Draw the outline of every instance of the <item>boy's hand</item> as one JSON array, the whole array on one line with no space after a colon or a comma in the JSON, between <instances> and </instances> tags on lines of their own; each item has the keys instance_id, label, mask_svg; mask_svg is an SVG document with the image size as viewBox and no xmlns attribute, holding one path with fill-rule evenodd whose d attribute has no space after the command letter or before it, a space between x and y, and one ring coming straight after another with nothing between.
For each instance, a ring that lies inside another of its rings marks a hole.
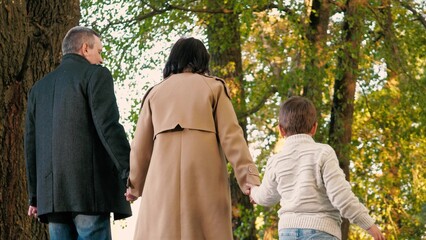
<instances>
[{"instance_id":1,"label":"boy's hand","mask_svg":"<svg viewBox=\"0 0 426 240\"><path fill-rule=\"evenodd\" d=\"M250 198L250 203L255 204L256 204L256 203L250 195L251 191L251 189L254 185L255 187L255 185L247 183L246 184L247 189L245 193L245 194L249 196Z\"/></svg>"},{"instance_id":2,"label":"boy's hand","mask_svg":"<svg viewBox=\"0 0 426 240\"><path fill-rule=\"evenodd\" d=\"M244 194L249 196L250 194L251 188L255 185L248 183L244 184L246 185L246 189L244 193Z\"/></svg>"},{"instance_id":3,"label":"boy's hand","mask_svg":"<svg viewBox=\"0 0 426 240\"><path fill-rule=\"evenodd\" d=\"M250 203L253 204L257 204L251 196L250 197Z\"/></svg>"},{"instance_id":4,"label":"boy's hand","mask_svg":"<svg viewBox=\"0 0 426 240\"><path fill-rule=\"evenodd\" d=\"M375 239L373 240L385 240L385 238L378 227L376 226L378 225L374 225L372 226L367 230L370 235Z\"/></svg>"}]
</instances>

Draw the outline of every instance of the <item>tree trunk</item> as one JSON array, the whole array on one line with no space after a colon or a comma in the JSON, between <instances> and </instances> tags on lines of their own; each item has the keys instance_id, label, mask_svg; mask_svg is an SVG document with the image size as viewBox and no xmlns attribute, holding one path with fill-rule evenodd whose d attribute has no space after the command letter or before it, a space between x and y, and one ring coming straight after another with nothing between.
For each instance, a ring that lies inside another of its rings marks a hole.
<instances>
[{"instance_id":1,"label":"tree trunk","mask_svg":"<svg viewBox=\"0 0 426 240\"><path fill-rule=\"evenodd\" d=\"M330 4L328 0L313 0L309 13L309 24L306 33L306 37L309 44L309 49L307 55L308 57L306 67L306 71L311 74L307 77L306 83L304 89L304 96L316 100L321 101L322 86L323 78L325 78L325 74L324 67L327 60L323 54L325 52L327 39L327 33L330 15Z\"/></svg>"},{"instance_id":2,"label":"tree trunk","mask_svg":"<svg viewBox=\"0 0 426 240\"><path fill-rule=\"evenodd\" d=\"M246 110L244 82L242 74L242 61L241 50L240 27L239 16L235 14L213 14L208 17L207 34L209 49L211 56L212 75L215 75L224 79L229 87L232 101L235 109L238 115L245 115ZM234 239L247 239L245 240L257 239L253 216L252 215L253 205L249 202L249 198L242 193L232 171L231 176L231 188L233 216L233 223ZM244 117L238 119L243 131L245 139L247 139L247 119ZM227 4L219 1L210 1L211 6L213 9ZM232 9L232 6L228 8Z\"/></svg>"},{"instance_id":3,"label":"tree trunk","mask_svg":"<svg viewBox=\"0 0 426 240\"><path fill-rule=\"evenodd\" d=\"M307 59L305 67L305 73L307 74L303 90L303 95L313 101L314 104L317 110L317 119L320 126L324 126L324 118L321 117L325 104L323 104L323 93L328 91L325 87L324 82L326 78L325 66L327 61L326 54L327 33L330 15L330 5L329 0L313 0L309 13L309 23L306 34L309 46L307 50ZM324 129L320 127L316 136L318 141L324 141L325 135L320 132Z\"/></svg>"},{"instance_id":4,"label":"tree trunk","mask_svg":"<svg viewBox=\"0 0 426 240\"><path fill-rule=\"evenodd\" d=\"M342 71L337 73L334 88L333 100L331 112L331 118L329 136L329 143L335 150L341 166L344 172L348 181L350 180L349 163L349 154L352 132L352 127L354 108L354 100L356 84L356 80L359 74L358 69L360 46L362 38L362 12L367 0L347 0L346 5L346 11L343 28L343 38L341 52L339 56L337 69ZM347 239L349 231L349 222L345 218L342 227L342 239Z\"/></svg>"},{"instance_id":5,"label":"tree trunk","mask_svg":"<svg viewBox=\"0 0 426 240\"><path fill-rule=\"evenodd\" d=\"M401 78L404 78L403 74L398 74L406 69L405 62L401 61L401 59L408 59L399 51L398 42L393 25L394 24L391 9L391 0L382 0L383 9L381 9L383 16L382 24L384 39L383 39L386 51L385 59L387 67L387 82L384 87L388 89L392 92L400 92L399 86ZM386 199L393 199L393 196L401 196L402 183L399 179L401 178L400 170L401 156L402 151L400 144L400 139L393 134L389 133L391 141L394 142L389 150L395 151L394 158L389 159L387 163L389 166L390 171L388 171L389 179L394 180L389 183L390 192L386 195ZM397 206L394 207L390 214L391 221L396 225L397 229L403 228L404 224L400 213ZM398 106L401 102L400 95L396 94L392 96L392 106ZM391 205L398 205L392 201Z\"/></svg>"},{"instance_id":6,"label":"tree trunk","mask_svg":"<svg viewBox=\"0 0 426 240\"><path fill-rule=\"evenodd\" d=\"M55 0L47 1L29 0L27 1L2 1L0 8L0 89L0 168L1 174L0 183L1 187L0 194L0 239L48 239L46 226L27 216L28 202L25 165L23 147L24 122L25 116L27 94L33 83L57 66L60 60L61 41L70 27L77 25L80 17L78 0L66 1Z\"/></svg>"}]
</instances>

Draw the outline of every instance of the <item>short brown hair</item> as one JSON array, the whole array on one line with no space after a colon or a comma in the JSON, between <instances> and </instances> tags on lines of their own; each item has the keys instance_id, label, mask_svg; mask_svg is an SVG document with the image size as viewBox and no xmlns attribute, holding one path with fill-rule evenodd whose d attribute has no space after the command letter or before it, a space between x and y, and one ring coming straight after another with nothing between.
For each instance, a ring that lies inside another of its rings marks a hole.
<instances>
[{"instance_id":1,"label":"short brown hair","mask_svg":"<svg viewBox=\"0 0 426 240\"><path fill-rule=\"evenodd\" d=\"M279 124L285 131L287 136L298 134L309 134L316 121L316 111L315 107L312 102L308 99L303 97L297 96L293 96L280 105L280 109L279 120Z\"/></svg>"}]
</instances>

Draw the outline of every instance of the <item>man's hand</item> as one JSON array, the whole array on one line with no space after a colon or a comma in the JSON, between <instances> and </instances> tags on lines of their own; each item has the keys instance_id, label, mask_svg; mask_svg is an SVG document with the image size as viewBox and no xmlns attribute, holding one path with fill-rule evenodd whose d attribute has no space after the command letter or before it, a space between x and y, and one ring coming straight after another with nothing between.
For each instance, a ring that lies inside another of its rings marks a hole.
<instances>
[{"instance_id":1,"label":"man's hand","mask_svg":"<svg viewBox=\"0 0 426 240\"><path fill-rule=\"evenodd\" d=\"M31 206L29 206L28 212L28 216L34 216L32 217L37 218L37 207Z\"/></svg>"}]
</instances>

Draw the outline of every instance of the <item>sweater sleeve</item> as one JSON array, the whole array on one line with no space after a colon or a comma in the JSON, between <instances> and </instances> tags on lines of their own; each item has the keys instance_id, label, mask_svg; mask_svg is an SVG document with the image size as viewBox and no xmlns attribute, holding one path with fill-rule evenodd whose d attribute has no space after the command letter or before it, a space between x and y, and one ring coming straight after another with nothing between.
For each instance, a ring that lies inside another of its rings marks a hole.
<instances>
[{"instance_id":1,"label":"sweater sleeve","mask_svg":"<svg viewBox=\"0 0 426 240\"><path fill-rule=\"evenodd\" d=\"M277 189L278 185L277 181L276 180L274 168L272 167L273 163L273 158L271 158L267 163L267 164L264 177L260 186L256 186L251 189L250 195L253 200L258 204L264 206L271 206L279 202L280 198L281 198L279 193Z\"/></svg>"},{"instance_id":2,"label":"sweater sleeve","mask_svg":"<svg viewBox=\"0 0 426 240\"><path fill-rule=\"evenodd\" d=\"M337 209L338 209L342 217L347 218L352 223L354 223L366 230L370 228L375 222L373 218L369 215L368 210L359 200L354 194L348 181L346 181L343 170L339 167L339 163L336 155L333 149L329 146L329 151L326 152L324 156L325 161L321 168L324 182L328 197L332 205Z\"/></svg>"}]
</instances>

